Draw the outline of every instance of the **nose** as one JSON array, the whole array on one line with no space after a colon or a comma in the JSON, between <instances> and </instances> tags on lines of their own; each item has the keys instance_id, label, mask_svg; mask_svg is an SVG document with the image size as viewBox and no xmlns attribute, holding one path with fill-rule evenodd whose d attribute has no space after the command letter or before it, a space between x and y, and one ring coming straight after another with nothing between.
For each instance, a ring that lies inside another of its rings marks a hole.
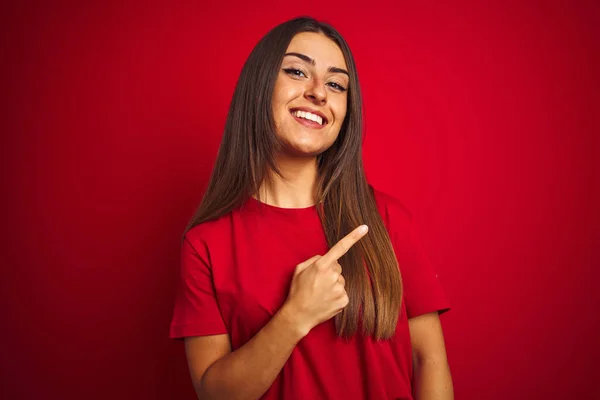
<instances>
[{"instance_id":1,"label":"nose","mask_svg":"<svg viewBox=\"0 0 600 400\"><path fill-rule=\"evenodd\" d=\"M327 100L327 93L326 88L323 82L320 79L316 78L310 81L311 82L305 92L305 97L313 103L318 105L322 105L326 104Z\"/></svg>"}]
</instances>

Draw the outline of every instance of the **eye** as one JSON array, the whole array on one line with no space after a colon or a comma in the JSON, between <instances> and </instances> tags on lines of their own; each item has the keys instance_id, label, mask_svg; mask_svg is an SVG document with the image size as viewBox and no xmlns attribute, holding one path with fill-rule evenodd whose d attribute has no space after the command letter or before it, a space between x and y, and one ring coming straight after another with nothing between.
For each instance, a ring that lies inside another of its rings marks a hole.
<instances>
[{"instance_id":1,"label":"eye","mask_svg":"<svg viewBox=\"0 0 600 400\"><path fill-rule=\"evenodd\" d=\"M295 68L284 68L283 71L285 71L287 74L300 77L302 76L306 77L306 76L302 71Z\"/></svg>"},{"instance_id":2,"label":"eye","mask_svg":"<svg viewBox=\"0 0 600 400\"><path fill-rule=\"evenodd\" d=\"M328 85L334 89L338 91L343 92L347 90L346 88L337 83L333 82L329 82Z\"/></svg>"}]
</instances>

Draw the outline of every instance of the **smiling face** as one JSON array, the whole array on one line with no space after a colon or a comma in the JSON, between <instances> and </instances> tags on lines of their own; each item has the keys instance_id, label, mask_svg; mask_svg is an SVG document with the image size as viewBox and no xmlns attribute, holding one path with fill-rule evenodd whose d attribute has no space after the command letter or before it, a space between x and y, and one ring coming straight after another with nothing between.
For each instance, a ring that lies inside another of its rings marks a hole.
<instances>
[{"instance_id":1,"label":"smiling face","mask_svg":"<svg viewBox=\"0 0 600 400\"><path fill-rule=\"evenodd\" d=\"M272 103L274 117L277 134L283 143L284 152L296 156L315 156L325 151L335 142L345 117L347 108L347 92L349 80L346 63L342 52L335 42L321 33L303 32L294 36L287 49L275 85Z\"/></svg>"}]
</instances>

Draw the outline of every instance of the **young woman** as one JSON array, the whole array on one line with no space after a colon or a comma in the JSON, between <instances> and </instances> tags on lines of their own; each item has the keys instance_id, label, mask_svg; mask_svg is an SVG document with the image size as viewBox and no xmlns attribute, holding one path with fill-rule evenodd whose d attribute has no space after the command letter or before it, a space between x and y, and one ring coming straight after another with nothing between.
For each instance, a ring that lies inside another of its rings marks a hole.
<instances>
[{"instance_id":1,"label":"young woman","mask_svg":"<svg viewBox=\"0 0 600 400\"><path fill-rule=\"evenodd\" d=\"M183 339L194 387L200 399L453 399L453 388L438 314L450 309L436 275L423 254L414 235L411 215L397 200L373 188L366 182L362 161L362 101L355 63L347 43L330 25L307 18L297 18L275 27L256 45L243 68L235 90L219 152L206 193L182 240L181 281L170 332L172 338Z\"/></svg>"}]
</instances>

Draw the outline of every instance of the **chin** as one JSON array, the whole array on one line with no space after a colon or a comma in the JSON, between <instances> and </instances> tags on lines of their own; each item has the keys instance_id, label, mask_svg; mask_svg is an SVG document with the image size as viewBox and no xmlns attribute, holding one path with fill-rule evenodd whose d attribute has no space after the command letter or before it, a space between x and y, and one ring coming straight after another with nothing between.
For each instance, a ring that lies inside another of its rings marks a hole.
<instances>
[{"instance_id":1,"label":"chin","mask_svg":"<svg viewBox=\"0 0 600 400\"><path fill-rule=\"evenodd\" d=\"M308 135L303 132L296 132L295 134L283 136L284 146L286 148L285 153L295 156L315 157L328 149L333 143L328 140L324 137L316 137L312 132Z\"/></svg>"},{"instance_id":2,"label":"chin","mask_svg":"<svg viewBox=\"0 0 600 400\"><path fill-rule=\"evenodd\" d=\"M285 152L291 155L305 157L315 157L327 149L323 149L322 146L312 146L296 144L297 145L288 146L288 150Z\"/></svg>"},{"instance_id":3,"label":"chin","mask_svg":"<svg viewBox=\"0 0 600 400\"><path fill-rule=\"evenodd\" d=\"M319 149L320 150L302 149L296 149L298 148L294 149L293 154L304 157L315 157L319 155L319 154L323 152Z\"/></svg>"}]
</instances>

